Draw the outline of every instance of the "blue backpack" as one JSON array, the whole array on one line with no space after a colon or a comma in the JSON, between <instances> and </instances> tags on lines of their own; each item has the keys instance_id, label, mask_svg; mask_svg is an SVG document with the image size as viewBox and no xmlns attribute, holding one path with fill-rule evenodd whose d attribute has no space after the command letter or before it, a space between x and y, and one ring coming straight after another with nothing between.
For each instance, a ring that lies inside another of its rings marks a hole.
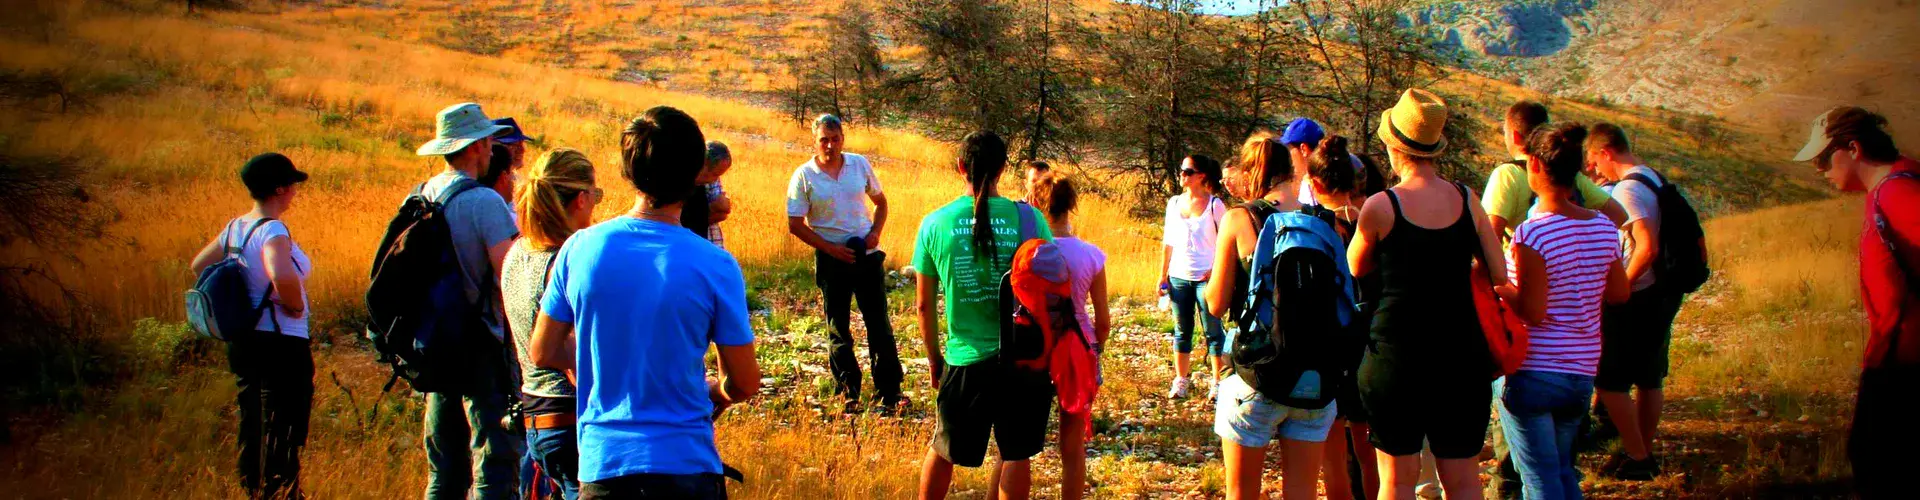
<instances>
[{"instance_id":1,"label":"blue backpack","mask_svg":"<svg viewBox=\"0 0 1920 500\"><path fill-rule=\"evenodd\" d=\"M1358 313L1343 241L1334 228L1322 219L1299 211L1267 214L1265 221L1255 221L1260 231L1252 260L1245 306L1238 321L1244 326L1231 342L1229 356L1236 374L1258 393L1282 405L1302 409L1324 409L1339 391L1343 372L1351 366Z\"/></svg>"},{"instance_id":2,"label":"blue backpack","mask_svg":"<svg viewBox=\"0 0 1920 500\"><path fill-rule=\"evenodd\" d=\"M194 287L184 293L188 321L194 330L204 336L223 341L232 341L238 336L252 332L269 302L264 296L257 300L249 292L247 278L248 267L242 255L244 246L251 241L255 231L274 218L261 218L252 224L237 243L232 239L234 221L230 221L222 235L225 256L199 273Z\"/></svg>"}]
</instances>

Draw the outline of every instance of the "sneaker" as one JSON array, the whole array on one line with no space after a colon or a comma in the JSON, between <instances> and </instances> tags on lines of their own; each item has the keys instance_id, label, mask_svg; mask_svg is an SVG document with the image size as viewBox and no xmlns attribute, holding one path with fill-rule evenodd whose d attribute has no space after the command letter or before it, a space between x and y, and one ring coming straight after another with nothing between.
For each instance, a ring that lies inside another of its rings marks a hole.
<instances>
[{"instance_id":1,"label":"sneaker","mask_svg":"<svg viewBox=\"0 0 1920 500\"><path fill-rule=\"evenodd\" d=\"M856 399L847 399L843 405L843 415L856 415L863 412L862 404Z\"/></svg>"},{"instance_id":2,"label":"sneaker","mask_svg":"<svg viewBox=\"0 0 1920 500\"><path fill-rule=\"evenodd\" d=\"M911 399L904 395L895 395L897 396L883 397L880 400L880 408L879 410L882 415L890 416L905 413L911 405Z\"/></svg>"},{"instance_id":3,"label":"sneaker","mask_svg":"<svg viewBox=\"0 0 1920 500\"><path fill-rule=\"evenodd\" d=\"M1218 390L1221 379L1215 378L1210 385L1207 395L1207 401L1213 401L1217 399Z\"/></svg>"},{"instance_id":4,"label":"sneaker","mask_svg":"<svg viewBox=\"0 0 1920 500\"><path fill-rule=\"evenodd\" d=\"M1416 497L1423 500L1441 500L1443 496L1441 488L1438 482L1431 482L1418 485L1416 489Z\"/></svg>"},{"instance_id":5,"label":"sneaker","mask_svg":"<svg viewBox=\"0 0 1920 500\"><path fill-rule=\"evenodd\" d=\"M1191 384L1189 377L1176 377L1173 381L1167 397L1174 399L1182 399L1188 397Z\"/></svg>"},{"instance_id":6,"label":"sneaker","mask_svg":"<svg viewBox=\"0 0 1920 500\"><path fill-rule=\"evenodd\" d=\"M1656 458L1650 456L1646 459L1636 460L1621 454L1615 456L1614 460L1610 460L1608 465L1613 467L1607 474L1616 479L1628 481L1651 481L1660 475L1660 466ZM1603 471L1608 470L1603 467Z\"/></svg>"}]
</instances>

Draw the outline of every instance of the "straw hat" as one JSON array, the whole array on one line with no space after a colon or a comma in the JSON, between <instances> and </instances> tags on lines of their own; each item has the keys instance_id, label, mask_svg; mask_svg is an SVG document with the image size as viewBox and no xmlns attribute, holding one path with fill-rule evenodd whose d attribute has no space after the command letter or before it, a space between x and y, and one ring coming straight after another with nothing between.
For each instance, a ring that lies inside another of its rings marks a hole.
<instances>
[{"instance_id":1,"label":"straw hat","mask_svg":"<svg viewBox=\"0 0 1920 500\"><path fill-rule=\"evenodd\" d=\"M1448 117L1448 111L1445 102L1438 96L1425 90L1416 88L1405 91L1393 108L1382 112L1377 134L1380 140L1390 148L1410 156L1421 157L1435 157L1445 150L1446 142L1442 132Z\"/></svg>"}]
</instances>

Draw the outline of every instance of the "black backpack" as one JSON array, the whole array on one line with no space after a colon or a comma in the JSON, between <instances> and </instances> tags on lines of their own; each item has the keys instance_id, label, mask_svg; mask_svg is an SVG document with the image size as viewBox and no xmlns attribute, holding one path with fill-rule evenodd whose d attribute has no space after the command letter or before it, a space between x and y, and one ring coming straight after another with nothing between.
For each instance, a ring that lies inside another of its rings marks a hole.
<instances>
[{"instance_id":1,"label":"black backpack","mask_svg":"<svg viewBox=\"0 0 1920 500\"><path fill-rule=\"evenodd\" d=\"M1656 173L1659 182L1640 173L1632 173L1622 180L1639 182L1655 192L1660 212L1660 246L1653 268L1658 284L1668 290L1680 293L1691 293L1698 290L1710 277L1711 271L1706 256L1704 233L1698 214L1676 185Z\"/></svg>"},{"instance_id":2,"label":"black backpack","mask_svg":"<svg viewBox=\"0 0 1920 500\"><path fill-rule=\"evenodd\" d=\"M464 275L443 210L445 203L468 190L481 187L477 181L462 177L444 189L438 197L430 197L422 192L426 184L416 186L387 227L374 261L365 300L370 318L366 334L383 361L392 365L395 377L387 383L387 389L402 377L417 391L463 394L477 386L478 363L497 357L499 346L481 318L482 308L466 295Z\"/></svg>"},{"instance_id":3,"label":"black backpack","mask_svg":"<svg viewBox=\"0 0 1920 500\"><path fill-rule=\"evenodd\" d=\"M1331 225L1314 216L1299 212L1274 213L1262 223L1253 259L1246 308L1238 321L1243 327L1230 347L1230 359L1237 375L1258 393L1284 406L1303 409L1324 409L1341 390L1342 373L1349 368L1353 346L1354 320L1357 316L1352 283L1345 259L1343 241Z\"/></svg>"}]
</instances>

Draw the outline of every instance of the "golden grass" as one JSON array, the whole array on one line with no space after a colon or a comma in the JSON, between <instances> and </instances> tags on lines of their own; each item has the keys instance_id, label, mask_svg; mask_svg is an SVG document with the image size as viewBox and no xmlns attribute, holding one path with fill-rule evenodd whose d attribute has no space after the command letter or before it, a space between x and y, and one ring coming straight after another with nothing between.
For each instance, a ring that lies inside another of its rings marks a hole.
<instances>
[{"instance_id":1,"label":"golden grass","mask_svg":"<svg viewBox=\"0 0 1920 500\"><path fill-rule=\"evenodd\" d=\"M117 332L139 317L177 320L186 262L224 220L248 209L233 171L244 158L265 150L281 150L314 175L286 219L319 268L310 282L319 324L336 335L350 335L377 233L407 188L443 167L410 152L432 134L432 113L450 103L477 100L496 116L514 116L542 140L539 148L580 147L598 162L611 195L596 215L606 219L626 209L634 195L613 170L617 133L626 119L655 104L674 104L700 119L709 136L732 143L738 160L726 182L738 208L727 228L730 248L751 269L780 269L805 260L806 250L785 233L783 193L791 169L807 157L808 131L773 111L731 101L603 80L601 74L470 55L322 26L315 15L358 17L362 27L395 25L384 12L318 11L275 16L217 13L201 18L133 17L85 2L61 3L70 14L54 42L0 34L0 69L108 76L135 82L127 91L94 100L95 110L57 114L0 107L0 146L12 154L79 156L97 167L99 199L123 213L108 244L84 250L82 262L55 265L93 300ZM1849 393L1861 347L1851 257L1858 230L1858 202L1838 200L1721 218L1708 227L1721 278L1687 307L1676 335L1673 392L1679 397L1747 392L1789 396ZM232 498L231 381L212 354L173 372L147 373L20 446L0 451L0 484L31 484L49 497ZM893 498L910 494L932 425L923 420L857 419L852 424L816 413L807 383L821 378L801 367L821 364L818 326L775 325L768 319L764 338L795 357L765 360L783 389L720 422L721 451L754 477L735 491L745 498ZM1158 408L1165 370L1163 333L1154 324L1121 332L1098 411L1110 424L1152 429L1106 433L1101 444L1126 449L1090 462L1100 496L1204 495L1218 492L1218 461L1207 426L1210 404ZM307 488L316 498L389 498L411 496L422 488L426 470L419 448L417 400L390 394L375 412L372 401L387 373L356 349L319 348L314 434L306 454ZM950 145L908 132L862 127L850 131L848 150L873 156L893 205L892 220L883 243L896 267L908 259L917 219L961 192ZM1130 219L1119 204L1093 199L1076 218L1081 235L1109 252L1111 281L1121 293L1150 294L1158 258L1157 227ZM576 6L612 26L646 16L713 16L711 8L609 8ZM904 299L893 303L905 358L922 356ZM1058 460L1050 453L1040 458L1038 491L1054 492ZM931 403L923 366L909 365L908 382L924 406ZM979 489L985 473L963 471L955 490ZM778 310L812 316L811 295ZM722 53L707 61L736 65Z\"/></svg>"}]
</instances>

